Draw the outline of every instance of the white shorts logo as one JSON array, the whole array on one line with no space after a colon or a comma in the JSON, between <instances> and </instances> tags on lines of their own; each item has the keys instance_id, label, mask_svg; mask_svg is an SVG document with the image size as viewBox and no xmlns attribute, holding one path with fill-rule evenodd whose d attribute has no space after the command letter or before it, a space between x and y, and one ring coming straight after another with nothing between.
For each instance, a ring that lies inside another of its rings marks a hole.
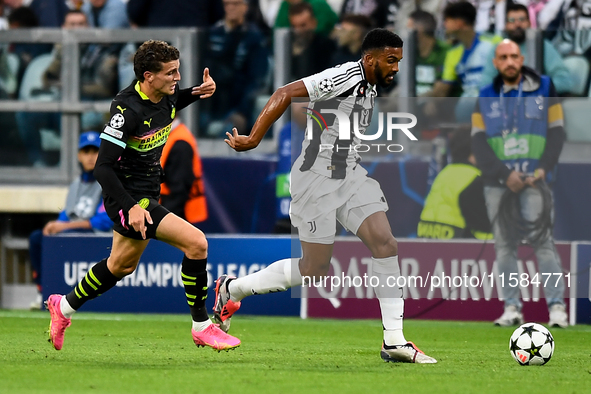
<instances>
[{"instance_id":1,"label":"white shorts logo","mask_svg":"<svg viewBox=\"0 0 591 394\"><path fill-rule=\"evenodd\" d=\"M103 132L106 134L107 134L119 139L123 137L123 133L122 131L116 130L109 126L106 126Z\"/></svg>"},{"instance_id":2,"label":"white shorts logo","mask_svg":"<svg viewBox=\"0 0 591 394\"><path fill-rule=\"evenodd\" d=\"M113 115L110 121L110 126L114 128L120 128L124 125L125 121L124 116L121 114L117 114Z\"/></svg>"}]
</instances>

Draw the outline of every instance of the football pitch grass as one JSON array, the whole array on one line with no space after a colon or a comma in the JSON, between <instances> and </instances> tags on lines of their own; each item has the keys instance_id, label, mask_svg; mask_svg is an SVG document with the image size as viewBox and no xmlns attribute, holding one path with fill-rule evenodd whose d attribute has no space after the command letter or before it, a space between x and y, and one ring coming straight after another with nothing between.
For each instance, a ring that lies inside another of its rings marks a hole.
<instances>
[{"instance_id":1,"label":"football pitch grass","mask_svg":"<svg viewBox=\"0 0 591 394\"><path fill-rule=\"evenodd\" d=\"M493 327L493 323L405 320L405 336L439 361L436 365L419 365L382 362L379 356L381 341L381 323L376 320L341 321L279 317L235 316L230 333L242 339L242 345L236 350L218 353L208 348L196 348L191 339L189 315L92 314L79 312L73 319L72 326L67 330L63 351L55 351L47 341L49 314L45 312L0 311L0 393L184 393L363 393L503 393L524 392L547 393L591 393L591 326L581 325L564 329L551 329L557 345L554 356L546 366L521 367L509 355L508 344L513 328Z\"/></svg>"}]
</instances>

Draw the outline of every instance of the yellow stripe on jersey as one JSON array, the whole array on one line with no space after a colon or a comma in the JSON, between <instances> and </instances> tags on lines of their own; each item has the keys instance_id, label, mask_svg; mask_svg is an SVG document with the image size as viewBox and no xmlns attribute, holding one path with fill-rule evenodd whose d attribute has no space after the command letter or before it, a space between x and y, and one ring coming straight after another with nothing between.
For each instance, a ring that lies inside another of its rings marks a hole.
<instances>
[{"instance_id":1,"label":"yellow stripe on jersey","mask_svg":"<svg viewBox=\"0 0 591 394\"><path fill-rule=\"evenodd\" d=\"M551 124L557 121L565 119L564 118L562 106L559 102L549 107L548 112L548 123Z\"/></svg>"},{"instance_id":2,"label":"yellow stripe on jersey","mask_svg":"<svg viewBox=\"0 0 591 394\"><path fill-rule=\"evenodd\" d=\"M447 51L444 62L442 80L446 82L455 82L458 78L456 71L456 66L461 60L464 52L464 48L460 43Z\"/></svg>"},{"instance_id":3,"label":"yellow stripe on jersey","mask_svg":"<svg viewBox=\"0 0 591 394\"><path fill-rule=\"evenodd\" d=\"M481 113L473 113L472 116L472 128L475 129L484 130L486 129L485 126Z\"/></svg>"},{"instance_id":4,"label":"yellow stripe on jersey","mask_svg":"<svg viewBox=\"0 0 591 394\"><path fill-rule=\"evenodd\" d=\"M141 91L140 87L140 83L138 80L135 86L135 89L136 91L140 96L143 100L149 100L149 98L146 94Z\"/></svg>"}]
</instances>

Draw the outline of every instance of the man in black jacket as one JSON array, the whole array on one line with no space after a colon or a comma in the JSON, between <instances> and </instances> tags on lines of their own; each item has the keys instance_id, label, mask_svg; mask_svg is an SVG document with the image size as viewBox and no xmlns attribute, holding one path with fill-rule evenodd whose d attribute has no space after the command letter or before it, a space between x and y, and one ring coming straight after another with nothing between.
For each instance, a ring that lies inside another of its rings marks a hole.
<instances>
[{"instance_id":1,"label":"man in black jacket","mask_svg":"<svg viewBox=\"0 0 591 394\"><path fill-rule=\"evenodd\" d=\"M114 223L113 242L110 255L91 268L77 286L66 297L55 293L49 297L46 303L51 315L50 340L57 351L63 347L65 329L71 325L71 315L86 302L104 293L114 287L118 281L135 270L150 238L154 238L176 247L184 252L181 275L192 318L192 335L196 346L209 346L217 350L228 350L241 345L239 340L225 333L212 323L206 311L205 302L207 295L207 242L203 233L191 224L175 215L158 203L162 176L160 157L169 134L177 111L202 98L210 97L215 92L215 83L209 75L209 69L204 70L202 85L186 89L179 89L179 50L165 42L150 40L141 45L134 57L134 68L137 80L118 94L111 104L111 118L100 136L102 141L94 174L102 187L105 209Z\"/></svg>"}]
</instances>

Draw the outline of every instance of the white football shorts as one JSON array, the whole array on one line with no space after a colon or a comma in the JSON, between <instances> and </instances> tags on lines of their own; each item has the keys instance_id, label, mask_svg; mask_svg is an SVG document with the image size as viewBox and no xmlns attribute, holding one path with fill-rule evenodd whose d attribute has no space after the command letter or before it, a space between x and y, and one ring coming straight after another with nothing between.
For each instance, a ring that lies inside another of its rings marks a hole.
<instances>
[{"instance_id":1,"label":"white football shorts","mask_svg":"<svg viewBox=\"0 0 591 394\"><path fill-rule=\"evenodd\" d=\"M367 176L367 171L358 164L353 171L348 169L346 179L333 179L308 171L302 172L298 170L292 170L290 188L292 199L290 209L290 216L292 223L298 230L300 240L311 243L331 244L335 241L337 219L348 231L356 234L363 221L373 213L388 210L388 205L378 182Z\"/></svg>"}]
</instances>

